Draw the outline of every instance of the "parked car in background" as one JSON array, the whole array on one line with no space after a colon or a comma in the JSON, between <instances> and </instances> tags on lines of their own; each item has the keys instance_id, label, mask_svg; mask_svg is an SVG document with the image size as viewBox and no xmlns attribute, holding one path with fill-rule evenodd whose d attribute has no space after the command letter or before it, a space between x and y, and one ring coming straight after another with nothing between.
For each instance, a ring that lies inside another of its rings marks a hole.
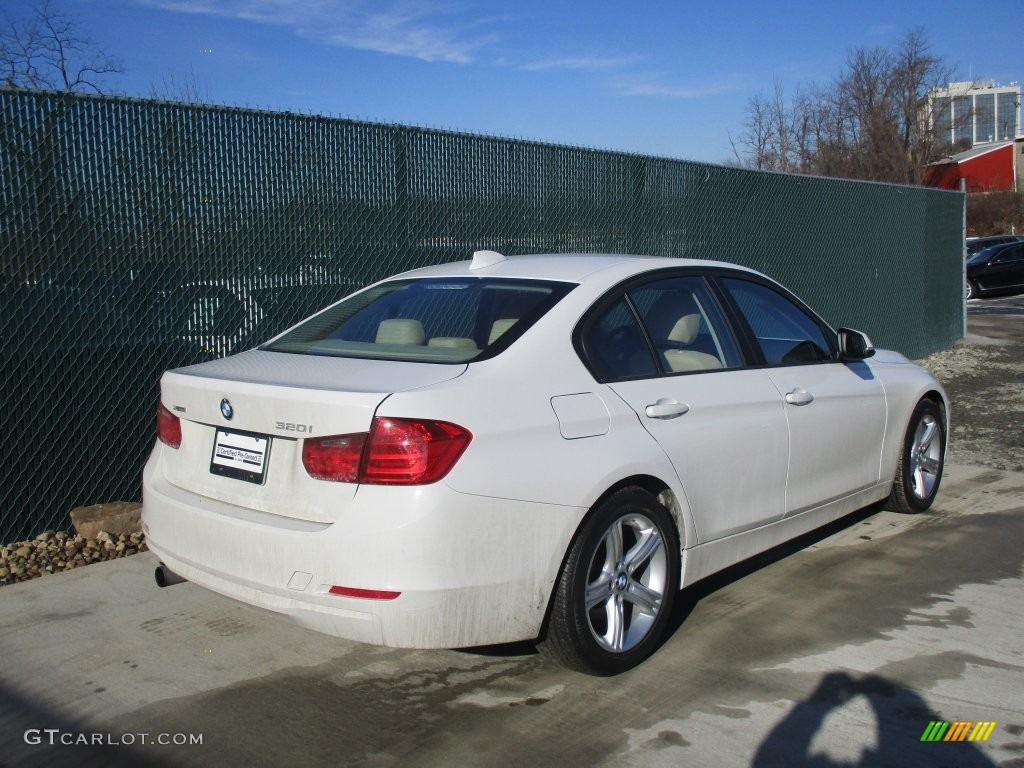
<instances>
[{"instance_id":1,"label":"parked car in background","mask_svg":"<svg viewBox=\"0 0 1024 768\"><path fill-rule=\"evenodd\" d=\"M987 296L1019 293L1024 292L1024 240L985 248L969 258L966 264L966 282L967 298L977 298Z\"/></svg>"},{"instance_id":2,"label":"parked car in background","mask_svg":"<svg viewBox=\"0 0 1024 768\"><path fill-rule=\"evenodd\" d=\"M639 664L662 643L679 588L877 501L907 513L928 510L940 486L948 426L948 398L933 376L895 352L875 350L864 333L830 326L781 285L750 269L713 261L602 255L505 256L485 250L471 260L407 272L354 293L252 351L168 372L162 377L156 444L144 471L143 523L148 545L159 556L158 584L185 578L230 597L289 615L303 625L352 640L397 647L448 648L533 640L552 658L584 673L615 674Z\"/></svg>"},{"instance_id":3,"label":"parked car in background","mask_svg":"<svg viewBox=\"0 0 1024 768\"><path fill-rule=\"evenodd\" d=\"M971 237L966 238L965 245L965 253L968 258L983 249L996 245L1018 242L1024 240L1024 237L1015 235L992 235L994 236Z\"/></svg>"}]
</instances>

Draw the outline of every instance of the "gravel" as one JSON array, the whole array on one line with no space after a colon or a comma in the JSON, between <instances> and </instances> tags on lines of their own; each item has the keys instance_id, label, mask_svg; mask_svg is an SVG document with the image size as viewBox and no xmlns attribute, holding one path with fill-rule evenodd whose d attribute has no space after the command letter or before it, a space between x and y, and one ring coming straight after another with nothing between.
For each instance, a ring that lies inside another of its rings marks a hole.
<instances>
[{"instance_id":1,"label":"gravel","mask_svg":"<svg viewBox=\"0 0 1024 768\"><path fill-rule=\"evenodd\" d=\"M23 581L59 571L69 570L97 562L123 557L148 550L142 533L122 534L115 536L102 531L95 539L89 539L69 531L47 531L28 541L17 542L0 548L0 585Z\"/></svg>"},{"instance_id":2,"label":"gravel","mask_svg":"<svg viewBox=\"0 0 1024 768\"><path fill-rule=\"evenodd\" d=\"M933 354L921 361L945 386L952 402L952 431L947 461L954 464L987 466L995 469L1024 472L1024 343L1011 343L992 345L961 341L949 349ZM69 531L48 531L31 540L13 543L0 548L0 586L145 551L147 547L142 533L113 536L103 531L93 540Z\"/></svg>"},{"instance_id":3,"label":"gravel","mask_svg":"<svg viewBox=\"0 0 1024 768\"><path fill-rule=\"evenodd\" d=\"M948 464L985 466L1004 471L1024 472L1024 344L1018 342L995 345L969 343L961 341L949 349L932 355L919 362L930 370L945 386L951 401L953 430L949 438Z\"/></svg>"}]
</instances>

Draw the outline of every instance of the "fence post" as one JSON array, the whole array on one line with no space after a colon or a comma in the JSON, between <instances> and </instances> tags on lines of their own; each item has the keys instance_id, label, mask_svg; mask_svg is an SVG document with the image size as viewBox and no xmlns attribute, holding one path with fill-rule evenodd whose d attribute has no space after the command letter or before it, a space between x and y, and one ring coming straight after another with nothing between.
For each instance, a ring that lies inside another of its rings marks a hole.
<instances>
[{"instance_id":1,"label":"fence post","mask_svg":"<svg viewBox=\"0 0 1024 768\"><path fill-rule=\"evenodd\" d=\"M397 255L408 258L412 248L412 219L413 215L410 188L410 174L408 154L408 129L395 125L392 135L392 147L394 155L394 182L395 192L394 205L390 222L389 240L393 243Z\"/></svg>"},{"instance_id":2,"label":"fence post","mask_svg":"<svg viewBox=\"0 0 1024 768\"><path fill-rule=\"evenodd\" d=\"M645 246L646 242L645 235L646 228L644 199L646 190L646 174L647 162L644 157L633 157L630 166L630 193L628 242L629 252L635 254L646 254L648 250Z\"/></svg>"}]
</instances>

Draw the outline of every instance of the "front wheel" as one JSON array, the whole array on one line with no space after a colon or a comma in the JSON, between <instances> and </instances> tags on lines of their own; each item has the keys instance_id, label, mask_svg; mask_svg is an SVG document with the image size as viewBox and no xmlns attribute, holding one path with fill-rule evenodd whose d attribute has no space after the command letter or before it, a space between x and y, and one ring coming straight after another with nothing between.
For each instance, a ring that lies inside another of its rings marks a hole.
<instances>
[{"instance_id":1,"label":"front wheel","mask_svg":"<svg viewBox=\"0 0 1024 768\"><path fill-rule=\"evenodd\" d=\"M923 512L931 506L938 491L943 469L946 442L945 425L940 407L933 400L923 399L917 405L912 415L904 440L889 502L890 508L903 513Z\"/></svg>"},{"instance_id":2,"label":"front wheel","mask_svg":"<svg viewBox=\"0 0 1024 768\"><path fill-rule=\"evenodd\" d=\"M573 669L595 675L614 675L636 666L654 651L662 638L679 584L679 544L672 518L651 494L635 487L619 490L599 504L585 524L571 548L556 586L546 634L537 647L546 655Z\"/></svg>"},{"instance_id":3,"label":"front wheel","mask_svg":"<svg viewBox=\"0 0 1024 768\"><path fill-rule=\"evenodd\" d=\"M978 291L977 287L974 282L968 279L966 282L966 299L978 298Z\"/></svg>"}]
</instances>

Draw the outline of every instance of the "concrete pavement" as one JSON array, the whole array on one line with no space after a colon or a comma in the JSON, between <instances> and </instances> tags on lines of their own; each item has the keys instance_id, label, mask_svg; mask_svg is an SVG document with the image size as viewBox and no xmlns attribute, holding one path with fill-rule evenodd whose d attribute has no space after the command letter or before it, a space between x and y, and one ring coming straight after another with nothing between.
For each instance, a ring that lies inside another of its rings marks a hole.
<instances>
[{"instance_id":1,"label":"concrete pavement","mask_svg":"<svg viewBox=\"0 0 1024 768\"><path fill-rule=\"evenodd\" d=\"M0 766L85 765L649 766L1024 765L1024 474L949 465L936 506L924 516L903 516L873 509L711 580L684 595L673 634L654 657L631 673L609 679L588 678L548 664L525 645L472 652L383 650L322 636L187 584L158 591L152 580L153 556L143 554L2 588L0 607ZM921 742L931 721L996 721L987 742Z\"/></svg>"}]
</instances>

